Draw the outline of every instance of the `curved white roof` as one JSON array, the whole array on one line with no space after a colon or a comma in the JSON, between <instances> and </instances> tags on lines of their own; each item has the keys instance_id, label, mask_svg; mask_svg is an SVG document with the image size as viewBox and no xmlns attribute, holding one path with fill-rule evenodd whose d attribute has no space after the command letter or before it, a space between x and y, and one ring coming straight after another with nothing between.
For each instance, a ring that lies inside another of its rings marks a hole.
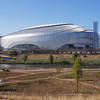
<instances>
[{"instance_id":1,"label":"curved white roof","mask_svg":"<svg viewBox=\"0 0 100 100\"><path fill-rule=\"evenodd\" d=\"M75 28L74 31L76 30L77 31L83 31L92 32L92 30L88 29L87 28L76 25L69 23L68 24L64 23L57 23L55 24L46 24L37 26L33 26L25 28L22 30L32 29L45 28L49 27L62 26L62 25L66 26L66 29L69 29L67 28L71 29Z\"/></svg>"},{"instance_id":2,"label":"curved white roof","mask_svg":"<svg viewBox=\"0 0 100 100\"><path fill-rule=\"evenodd\" d=\"M21 44L32 44L36 45L40 47L48 48L52 48L54 49L58 48L63 45L68 44L80 44L91 45L89 46L93 45L93 31L89 29L76 25L72 24L68 23L70 24L62 23L58 23L56 24L52 24L36 26L29 27L13 33L11 34L5 35L7 36L2 37L2 46L5 48L10 48L16 45Z\"/></svg>"},{"instance_id":3,"label":"curved white roof","mask_svg":"<svg viewBox=\"0 0 100 100\"><path fill-rule=\"evenodd\" d=\"M17 35L25 34L29 34L27 33L34 34L38 34L36 35L48 33L49 30L50 34L53 33L55 33L57 30L59 32L63 30L63 31L70 32L83 32L81 31L88 32L94 32L92 30L88 29L87 28L72 24L68 23L70 24L62 23L58 23L56 24L49 24L36 26L28 27L16 32L6 35L7 36L13 35L17 34L15 35L19 34Z\"/></svg>"}]
</instances>

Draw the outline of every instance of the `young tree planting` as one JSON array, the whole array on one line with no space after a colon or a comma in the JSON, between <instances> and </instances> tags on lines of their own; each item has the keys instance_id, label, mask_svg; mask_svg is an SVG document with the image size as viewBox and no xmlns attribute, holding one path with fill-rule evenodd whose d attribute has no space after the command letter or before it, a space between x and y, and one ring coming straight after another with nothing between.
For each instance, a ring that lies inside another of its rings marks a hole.
<instances>
[{"instance_id":1,"label":"young tree planting","mask_svg":"<svg viewBox=\"0 0 100 100\"><path fill-rule=\"evenodd\" d=\"M76 52L75 54L73 54L72 58L74 61L74 63L76 59L78 56Z\"/></svg>"},{"instance_id":2,"label":"young tree planting","mask_svg":"<svg viewBox=\"0 0 100 100\"><path fill-rule=\"evenodd\" d=\"M28 58L28 56L26 55L24 55L23 58L22 58L24 62L26 62Z\"/></svg>"},{"instance_id":3,"label":"young tree planting","mask_svg":"<svg viewBox=\"0 0 100 100\"><path fill-rule=\"evenodd\" d=\"M54 58L52 54L49 56L49 60L50 64L53 64Z\"/></svg>"},{"instance_id":4,"label":"young tree planting","mask_svg":"<svg viewBox=\"0 0 100 100\"><path fill-rule=\"evenodd\" d=\"M8 53L8 55L12 57L17 56L17 52L14 50L9 50Z\"/></svg>"},{"instance_id":5,"label":"young tree planting","mask_svg":"<svg viewBox=\"0 0 100 100\"><path fill-rule=\"evenodd\" d=\"M74 63L73 70L73 76L76 80L76 85L77 83L76 89L77 87L76 92L78 93L79 92L78 87L79 82L80 78L82 78L83 73L82 70L82 66L81 59L78 57L77 57Z\"/></svg>"}]
</instances>

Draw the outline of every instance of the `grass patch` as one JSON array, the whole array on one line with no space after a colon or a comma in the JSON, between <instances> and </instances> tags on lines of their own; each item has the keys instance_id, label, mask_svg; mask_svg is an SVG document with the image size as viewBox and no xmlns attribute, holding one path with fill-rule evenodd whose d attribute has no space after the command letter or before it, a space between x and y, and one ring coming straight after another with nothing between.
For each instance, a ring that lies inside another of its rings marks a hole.
<instances>
[{"instance_id":1,"label":"grass patch","mask_svg":"<svg viewBox=\"0 0 100 100\"><path fill-rule=\"evenodd\" d=\"M90 72L92 71L88 72L90 71L83 71L83 78L86 79L96 79L100 80L100 72L99 71L95 72ZM73 76L71 72L71 74L67 74L66 72L66 74L59 76L58 77L58 78L67 79L73 79Z\"/></svg>"},{"instance_id":2,"label":"grass patch","mask_svg":"<svg viewBox=\"0 0 100 100\"><path fill-rule=\"evenodd\" d=\"M60 76L57 78L68 79L72 79L73 77L73 75L71 74L65 74Z\"/></svg>"},{"instance_id":3,"label":"grass patch","mask_svg":"<svg viewBox=\"0 0 100 100\"><path fill-rule=\"evenodd\" d=\"M96 59L92 58L93 59L82 59L82 63L85 64L93 65L94 64L100 64L100 59Z\"/></svg>"},{"instance_id":4,"label":"grass patch","mask_svg":"<svg viewBox=\"0 0 100 100\"><path fill-rule=\"evenodd\" d=\"M3 78L1 79L14 76L18 75L22 75L24 73L12 72L6 72L2 71L1 73L0 71L0 78Z\"/></svg>"},{"instance_id":5,"label":"grass patch","mask_svg":"<svg viewBox=\"0 0 100 100\"><path fill-rule=\"evenodd\" d=\"M83 74L83 78L85 78L96 79L100 80L100 72L96 71L98 72L84 72Z\"/></svg>"},{"instance_id":6,"label":"grass patch","mask_svg":"<svg viewBox=\"0 0 100 100\"><path fill-rule=\"evenodd\" d=\"M19 58L15 60L14 59L8 60L1 60L0 63L49 63L49 59L45 58L33 58L29 59L28 57L27 61L24 62L23 59ZM69 59L54 59L54 63L61 63L68 64L69 63Z\"/></svg>"},{"instance_id":7,"label":"grass patch","mask_svg":"<svg viewBox=\"0 0 100 100\"><path fill-rule=\"evenodd\" d=\"M15 59L7 60L1 60L0 63L49 63L49 59L47 58L28 58L27 61L24 62L23 59L20 58L16 58L16 61ZM97 64L100 64L100 59L90 58L83 58L82 61L83 64L91 65L95 64L93 65ZM66 64L73 63L73 62L72 58L61 58L57 59L54 59L54 63L61 63Z\"/></svg>"}]
</instances>

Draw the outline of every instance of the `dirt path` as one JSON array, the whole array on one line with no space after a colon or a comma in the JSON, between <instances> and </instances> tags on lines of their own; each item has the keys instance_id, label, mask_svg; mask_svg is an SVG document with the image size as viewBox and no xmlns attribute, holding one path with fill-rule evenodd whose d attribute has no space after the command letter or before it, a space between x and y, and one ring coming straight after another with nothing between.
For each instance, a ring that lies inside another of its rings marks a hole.
<instances>
[{"instance_id":1,"label":"dirt path","mask_svg":"<svg viewBox=\"0 0 100 100\"><path fill-rule=\"evenodd\" d=\"M48 69L50 70L46 69L45 70L43 69L39 69L35 70L19 70L21 71L17 70L12 71L15 72L22 72L25 74L21 75L12 76L2 79L9 82L1 82L0 85L6 84L14 82L16 83L23 82L30 82L35 81L48 79L52 79L64 81L68 81L75 82L75 79L63 79L57 78L58 76L66 74L69 74L73 71L70 69L67 70L67 69L62 72L64 73L60 73L56 75L49 77L45 78L41 78L30 80L12 80L10 79L17 78L18 78L29 75L33 74L37 75L35 74L39 74L51 72L55 72L55 69ZM79 82L81 83L81 84L93 87L94 88L100 89L100 87L86 82L83 82L87 80L83 80ZM89 79L88 78L88 80L89 80Z\"/></svg>"},{"instance_id":2,"label":"dirt path","mask_svg":"<svg viewBox=\"0 0 100 100\"><path fill-rule=\"evenodd\" d=\"M100 86L94 85L86 82L82 82L80 81L81 84L93 87L93 88L100 89Z\"/></svg>"},{"instance_id":3,"label":"dirt path","mask_svg":"<svg viewBox=\"0 0 100 100\"><path fill-rule=\"evenodd\" d=\"M13 72L15 72L24 73L20 75L16 75L4 78L1 78L1 80L8 80L9 78L9 80L14 78L18 78L29 75L36 74L40 74L45 73L56 72L54 70L50 69L48 70L39 69L35 70L13 70Z\"/></svg>"},{"instance_id":4,"label":"dirt path","mask_svg":"<svg viewBox=\"0 0 100 100\"><path fill-rule=\"evenodd\" d=\"M16 78L18 78L29 75L30 74L22 74L24 75L19 75L7 77L0 80L6 80Z\"/></svg>"},{"instance_id":5,"label":"dirt path","mask_svg":"<svg viewBox=\"0 0 100 100\"><path fill-rule=\"evenodd\" d=\"M29 71L25 71L27 72L21 75L12 76L1 79L6 82L1 82L0 84L2 85L14 82L16 83L21 82L26 82L35 81L47 79L53 78L51 77L53 76L45 78L41 78L30 80L10 80L16 78L20 78L24 76L31 75L36 75L44 73L48 73L52 72L52 70L46 71L48 70L43 71L45 70L32 70L34 71L30 70L32 71L28 70ZM21 71L19 72L24 72L25 70ZM15 69L15 72L18 72L18 70L16 71ZM53 70L53 72L54 72L54 71Z\"/></svg>"},{"instance_id":6,"label":"dirt path","mask_svg":"<svg viewBox=\"0 0 100 100\"><path fill-rule=\"evenodd\" d=\"M51 77L47 77L49 78L42 78L31 80L11 80L8 82L1 82L0 85L2 85L10 83L20 83L24 82L24 83L28 82L32 82L36 81L43 80L51 79Z\"/></svg>"},{"instance_id":7,"label":"dirt path","mask_svg":"<svg viewBox=\"0 0 100 100\"><path fill-rule=\"evenodd\" d=\"M98 86L85 82L80 81L81 84L86 85L93 88L100 89L100 86ZM54 78L53 76L53 79L64 81L68 81L75 82L77 80L73 79L66 79Z\"/></svg>"}]
</instances>

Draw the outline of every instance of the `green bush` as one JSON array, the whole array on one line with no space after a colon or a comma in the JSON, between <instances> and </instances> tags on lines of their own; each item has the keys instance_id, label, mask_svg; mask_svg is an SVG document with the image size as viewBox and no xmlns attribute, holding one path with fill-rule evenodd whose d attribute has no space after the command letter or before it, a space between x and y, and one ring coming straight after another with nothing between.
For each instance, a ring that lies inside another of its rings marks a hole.
<instances>
[{"instance_id":1,"label":"green bush","mask_svg":"<svg viewBox=\"0 0 100 100\"><path fill-rule=\"evenodd\" d=\"M54 60L54 58L52 54L49 56L49 60L50 64L53 64Z\"/></svg>"},{"instance_id":2,"label":"green bush","mask_svg":"<svg viewBox=\"0 0 100 100\"><path fill-rule=\"evenodd\" d=\"M73 54L72 58L74 62L75 62L75 61L78 56L76 52L75 54Z\"/></svg>"},{"instance_id":3,"label":"green bush","mask_svg":"<svg viewBox=\"0 0 100 100\"><path fill-rule=\"evenodd\" d=\"M23 55L22 59L25 63L27 61L28 57L27 55Z\"/></svg>"},{"instance_id":4,"label":"green bush","mask_svg":"<svg viewBox=\"0 0 100 100\"><path fill-rule=\"evenodd\" d=\"M16 87L17 85L17 83L11 82L13 83L8 83L7 86L10 87Z\"/></svg>"},{"instance_id":5,"label":"green bush","mask_svg":"<svg viewBox=\"0 0 100 100\"><path fill-rule=\"evenodd\" d=\"M17 56L17 52L14 50L8 50L8 55L12 57Z\"/></svg>"}]
</instances>

